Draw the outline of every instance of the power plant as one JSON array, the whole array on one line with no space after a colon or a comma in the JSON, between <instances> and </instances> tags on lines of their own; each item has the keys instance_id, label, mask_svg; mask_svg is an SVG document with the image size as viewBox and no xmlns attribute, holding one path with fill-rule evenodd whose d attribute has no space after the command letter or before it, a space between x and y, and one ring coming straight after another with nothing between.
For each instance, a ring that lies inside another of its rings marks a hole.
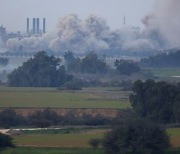
<instances>
[{"instance_id":1,"label":"power plant","mask_svg":"<svg viewBox=\"0 0 180 154\"><path fill-rule=\"evenodd\" d=\"M32 29L30 29L30 18L27 18L27 28L26 33L31 36L40 36L44 33L46 33L46 18L43 18L42 21L42 29L40 29L40 24L41 24L40 20L41 22L40 18L33 18L32 21Z\"/></svg>"},{"instance_id":2,"label":"power plant","mask_svg":"<svg viewBox=\"0 0 180 154\"><path fill-rule=\"evenodd\" d=\"M14 39L21 40L25 38L32 37L30 36L37 37L42 37L42 35L46 33L46 18L41 18L43 19L37 18L32 18L34 19L27 18L26 23L26 32L22 32L18 31L16 32L12 32L8 33L6 30L6 29L2 24L0 27L0 39L1 47L5 48L6 46L7 41L10 39ZM32 25L31 23L32 21Z\"/></svg>"}]
</instances>

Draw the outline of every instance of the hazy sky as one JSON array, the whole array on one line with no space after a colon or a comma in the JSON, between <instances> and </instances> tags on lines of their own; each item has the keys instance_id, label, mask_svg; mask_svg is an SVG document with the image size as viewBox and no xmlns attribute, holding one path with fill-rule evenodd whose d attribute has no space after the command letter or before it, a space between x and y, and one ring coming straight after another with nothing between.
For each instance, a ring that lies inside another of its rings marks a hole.
<instances>
[{"instance_id":1,"label":"hazy sky","mask_svg":"<svg viewBox=\"0 0 180 154\"><path fill-rule=\"evenodd\" d=\"M5 25L8 31L26 31L26 19L27 17L31 18L36 17L43 18L43 17L47 18L47 30L50 31L56 28L58 22L58 18L65 16L67 14L73 13L78 14L80 18L84 19L91 14L95 14L106 19L108 23L111 28L118 28L122 26L124 13L126 15L127 25L141 26L142 28L141 20L144 16L152 10L155 0L0 0L0 25Z\"/></svg>"}]
</instances>

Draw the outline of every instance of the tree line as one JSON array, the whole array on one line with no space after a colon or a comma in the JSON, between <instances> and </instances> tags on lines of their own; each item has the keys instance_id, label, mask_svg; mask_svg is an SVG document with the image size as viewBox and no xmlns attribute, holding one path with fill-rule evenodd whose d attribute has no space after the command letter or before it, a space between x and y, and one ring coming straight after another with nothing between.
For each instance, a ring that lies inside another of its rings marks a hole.
<instances>
[{"instance_id":1,"label":"tree line","mask_svg":"<svg viewBox=\"0 0 180 154\"><path fill-rule=\"evenodd\" d=\"M53 56L48 56L46 52L42 51L43 52L39 52L33 57L35 58L31 58L26 62L24 62L22 66L19 67L13 71L8 75L8 84L9 86L18 87L61 87L64 85L70 87L76 86L73 81L78 81L73 79L76 78L72 75L73 73L100 74L106 74L109 68L106 63L105 59L102 59L98 58L97 54L96 54L92 52L82 59L78 58L75 58L72 52L69 52L65 53L64 57L65 61L65 66L61 64L61 59L57 58ZM116 68L117 73L121 75L130 75L134 73L138 73L140 70L138 64L130 60L117 60L113 63ZM79 89L79 87L76 88Z\"/></svg>"},{"instance_id":2,"label":"tree line","mask_svg":"<svg viewBox=\"0 0 180 154\"><path fill-rule=\"evenodd\" d=\"M180 56L180 50L176 51L173 51L165 53L160 54L153 56L152 56L148 58L143 58L140 63L140 66L143 67L150 67L157 68L172 67L180 67L180 60L179 62Z\"/></svg>"},{"instance_id":3,"label":"tree line","mask_svg":"<svg viewBox=\"0 0 180 154\"><path fill-rule=\"evenodd\" d=\"M55 56L48 56L46 52L42 51L43 52L39 52L33 57L35 58L30 58L28 61L23 63L24 64L13 71L13 72L8 75L8 83L10 86L17 87L54 87L58 85L62 85L67 81L71 80L72 76L66 74L65 67L60 65L61 60L58 58L53 57Z\"/></svg>"},{"instance_id":4,"label":"tree line","mask_svg":"<svg viewBox=\"0 0 180 154\"><path fill-rule=\"evenodd\" d=\"M84 114L81 116L79 116L75 115L73 111L71 111L65 115L63 116L59 115L54 111L50 109L47 108L47 109L37 111L27 116L23 116L19 114L18 114L12 109L5 109L1 112L0 113L0 126L3 128L7 128L24 126L33 127L45 127L63 125L80 125L95 126L102 125L100 126L105 126L109 125L112 119L110 118L99 115L93 116L88 114Z\"/></svg>"}]
</instances>

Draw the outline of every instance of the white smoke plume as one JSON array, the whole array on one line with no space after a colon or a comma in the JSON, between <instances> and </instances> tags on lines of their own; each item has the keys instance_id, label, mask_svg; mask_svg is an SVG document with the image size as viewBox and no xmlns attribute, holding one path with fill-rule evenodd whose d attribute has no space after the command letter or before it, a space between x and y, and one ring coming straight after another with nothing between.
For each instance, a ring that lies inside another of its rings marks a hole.
<instances>
[{"instance_id":1,"label":"white smoke plume","mask_svg":"<svg viewBox=\"0 0 180 154\"><path fill-rule=\"evenodd\" d=\"M3 42L1 36L0 37L0 48L4 47L3 46Z\"/></svg>"},{"instance_id":2,"label":"white smoke plume","mask_svg":"<svg viewBox=\"0 0 180 154\"><path fill-rule=\"evenodd\" d=\"M0 53L2 53L6 51L5 46L4 48L4 43L2 37L0 35Z\"/></svg>"},{"instance_id":3,"label":"white smoke plume","mask_svg":"<svg viewBox=\"0 0 180 154\"><path fill-rule=\"evenodd\" d=\"M6 45L8 49L12 51L17 50L21 47L27 51L37 51L41 50L50 49L54 51L63 52L70 50L74 52L78 52L81 53L91 51L114 50L125 50L142 51L144 50L164 48L164 49L173 48L180 48L180 0L156 0L154 9L150 14L144 17L143 22L145 26L144 31L139 28L127 26L117 30L111 30L107 24L106 20L95 15L90 15L87 19L83 20L79 19L77 15L73 14L68 15L60 19L58 24L57 29L54 33L46 34L41 37L35 37L25 38L20 40L16 39L9 39Z\"/></svg>"},{"instance_id":4,"label":"white smoke plume","mask_svg":"<svg viewBox=\"0 0 180 154\"><path fill-rule=\"evenodd\" d=\"M180 48L180 0L157 0L155 4L155 6L153 12L145 17L143 20L143 21L146 26L145 32L147 36L153 40L154 44L158 45L165 48Z\"/></svg>"},{"instance_id":5,"label":"white smoke plume","mask_svg":"<svg viewBox=\"0 0 180 154\"><path fill-rule=\"evenodd\" d=\"M95 15L90 15L87 19L83 20L79 19L77 15L73 14L68 15L60 19L58 24L57 29L53 34L46 34L41 37L35 37L25 38L20 40L14 39L9 39L6 45L10 51L17 50L21 47L27 51L36 51L48 49L59 52L64 52L70 50L74 52L82 53L90 51L96 51L96 52L104 50L110 51L111 50L125 50L142 51L152 49L157 49L162 48L166 49L171 48L180 48L180 0L157 0L154 8L152 12L143 19L145 27L144 31L136 27L126 26L120 29L115 30L111 30L107 23L105 19L98 17Z\"/></svg>"},{"instance_id":6,"label":"white smoke plume","mask_svg":"<svg viewBox=\"0 0 180 154\"><path fill-rule=\"evenodd\" d=\"M104 41L103 38L105 38L106 33L110 32L109 31L109 27L107 25L105 20L101 18L99 18L93 15L89 16L85 21L80 20L77 15L73 14L63 17L59 20L57 37L51 41L50 46L51 49L57 51L65 51L69 50L79 52L83 52L88 50L91 51L97 51L102 50L109 49L109 45L108 42Z\"/></svg>"},{"instance_id":7,"label":"white smoke plume","mask_svg":"<svg viewBox=\"0 0 180 154\"><path fill-rule=\"evenodd\" d=\"M7 40L6 46L9 51L15 51L24 50L30 52L32 52L44 50L48 49L49 40L50 42L52 38L51 36L53 35L51 35L46 34L41 37L36 37L32 36L30 37L26 37L22 39L19 40L18 38L12 38Z\"/></svg>"},{"instance_id":8,"label":"white smoke plume","mask_svg":"<svg viewBox=\"0 0 180 154\"><path fill-rule=\"evenodd\" d=\"M96 51L96 52L104 50L131 50L136 51L150 49L156 48L155 47L152 41L145 37L143 33L141 32L140 28L131 27L129 26L122 28L118 30L111 30L107 24L106 20L95 15L90 15L87 19L83 20L79 19L77 15L71 14L59 19L59 21L56 32L50 34L46 34L41 37L30 37L24 38L20 40L16 39L9 39L6 44L8 50L13 51L17 51L21 48L26 51L30 51L32 52L49 49L59 52L64 52L70 50L74 52L81 53L92 51Z\"/></svg>"}]
</instances>

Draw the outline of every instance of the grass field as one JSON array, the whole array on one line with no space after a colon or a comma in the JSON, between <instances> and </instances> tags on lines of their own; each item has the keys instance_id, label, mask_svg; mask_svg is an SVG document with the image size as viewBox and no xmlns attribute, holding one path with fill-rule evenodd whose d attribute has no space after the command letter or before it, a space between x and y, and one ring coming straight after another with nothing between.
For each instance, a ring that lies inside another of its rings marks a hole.
<instances>
[{"instance_id":1,"label":"grass field","mask_svg":"<svg viewBox=\"0 0 180 154\"><path fill-rule=\"evenodd\" d=\"M88 148L90 147L88 143L91 138L99 138L97 139L103 138L104 134L107 130L105 129L94 129L90 130L84 130L76 132L72 132L67 134L30 134L26 134L14 137L14 142L19 146L27 146L44 147L65 147L84 148Z\"/></svg>"},{"instance_id":2,"label":"grass field","mask_svg":"<svg viewBox=\"0 0 180 154\"><path fill-rule=\"evenodd\" d=\"M89 146L88 142L90 138L102 138L107 130L108 129L80 129L82 130L77 129L78 131L71 132L70 134L32 134L33 132L32 130L30 134L28 134L17 136L16 136L14 141L21 145L21 147L18 147L14 149L9 149L5 150L2 152L0 152L2 154L27 154L31 153L36 154L104 154L103 150L102 149L98 149L95 151L89 147ZM179 154L180 152L180 142L179 144L180 138L180 128L171 128L173 129L168 129L167 131L171 136L171 141L173 145L174 148L166 151L165 154ZM51 147L47 147L45 146L53 146ZM35 131L37 133L41 133L36 131ZM30 146L35 146L33 147L28 147Z\"/></svg>"},{"instance_id":3,"label":"grass field","mask_svg":"<svg viewBox=\"0 0 180 154\"><path fill-rule=\"evenodd\" d=\"M102 149L92 150L94 149L86 148L38 148L22 147L17 147L19 148L12 149L8 149L2 152L1 154L105 154ZM180 149L169 149L171 150L167 150L164 154L178 154L180 153Z\"/></svg>"},{"instance_id":4,"label":"grass field","mask_svg":"<svg viewBox=\"0 0 180 154\"><path fill-rule=\"evenodd\" d=\"M95 150L87 148L33 148L23 147L19 147L15 149L8 149L2 152L1 154L103 154L103 153L102 149L99 149L95 151Z\"/></svg>"},{"instance_id":5,"label":"grass field","mask_svg":"<svg viewBox=\"0 0 180 154\"><path fill-rule=\"evenodd\" d=\"M171 139L171 143L173 146L174 147L180 147L180 128L170 128L172 129L168 129L168 134L170 135Z\"/></svg>"},{"instance_id":6,"label":"grass field","mask_svg":"<svg viewBox=\"0 0 180 154\"><path fill-rule=\"evenodd\" d=\"M76 129L72 130L72 128L68 133L64 133L65 131L66 130L57 131L56 133L48 134L43 131L39 132L40 131L32 131L29 133L26 132L26 133L19 136L15 136L14 139L14 141L17 145L22 146L26 146L45 147L65 147L84 148L88 148L90 147L88 143L91 138L96 138L100 139L103 138L105 132L106 132L110 129L89 129L85 128L87 129ZM171 144L172 144L174 148L180 148L180 128L170 128L172 129L168 129L167 131L170 136L171 140Z\"/></svg>"},{"instance_id":7,"label":"grass field","mask_svg":"<svg viewBox=\"0 0 180 154\"><path fill-rule=\"evenodd\" d=\"M43 108L47 107L56 108L105 108L116 109L129 108L130 104L128 98L130 92L127 92L121 91L115 88L92 88L85 89L81 91L59 91L54 88L17 88L5 87L1 87L0 90L0 107L15 107L24 108L32 107Z\"/></svg>"},{"instance_id":8,"label":"grass field","mask_svg":"<svg viewBox=\"0 0 180 154\"><path fill-rule=\"evenodd\" d=\"M41 128L43 129L31 130L21 130L22 134L30 135L31 134L35 134L33 135L38 134L61 134L78 133L90 131L90 132L95 131L100 130L100 132L106 132L104 131L109 130L109 127L103 127L95 126L97 127L93 126L95 127L79 126L75 126L77 127L68 127L52 129L50 128L48 129L44 128L46 129Z\"/></svg>"},{"instance_id":9,"label":"grass field","mask_svg":"<svg viewBox=\"0 0 180 154\"><path fill-rule=\"evenodd\" d=\"M180 68L161 68L157 69L150 69L153 73L155 76L164 77L176 77L180 76Z\"/></svg>"}]
</instances>

